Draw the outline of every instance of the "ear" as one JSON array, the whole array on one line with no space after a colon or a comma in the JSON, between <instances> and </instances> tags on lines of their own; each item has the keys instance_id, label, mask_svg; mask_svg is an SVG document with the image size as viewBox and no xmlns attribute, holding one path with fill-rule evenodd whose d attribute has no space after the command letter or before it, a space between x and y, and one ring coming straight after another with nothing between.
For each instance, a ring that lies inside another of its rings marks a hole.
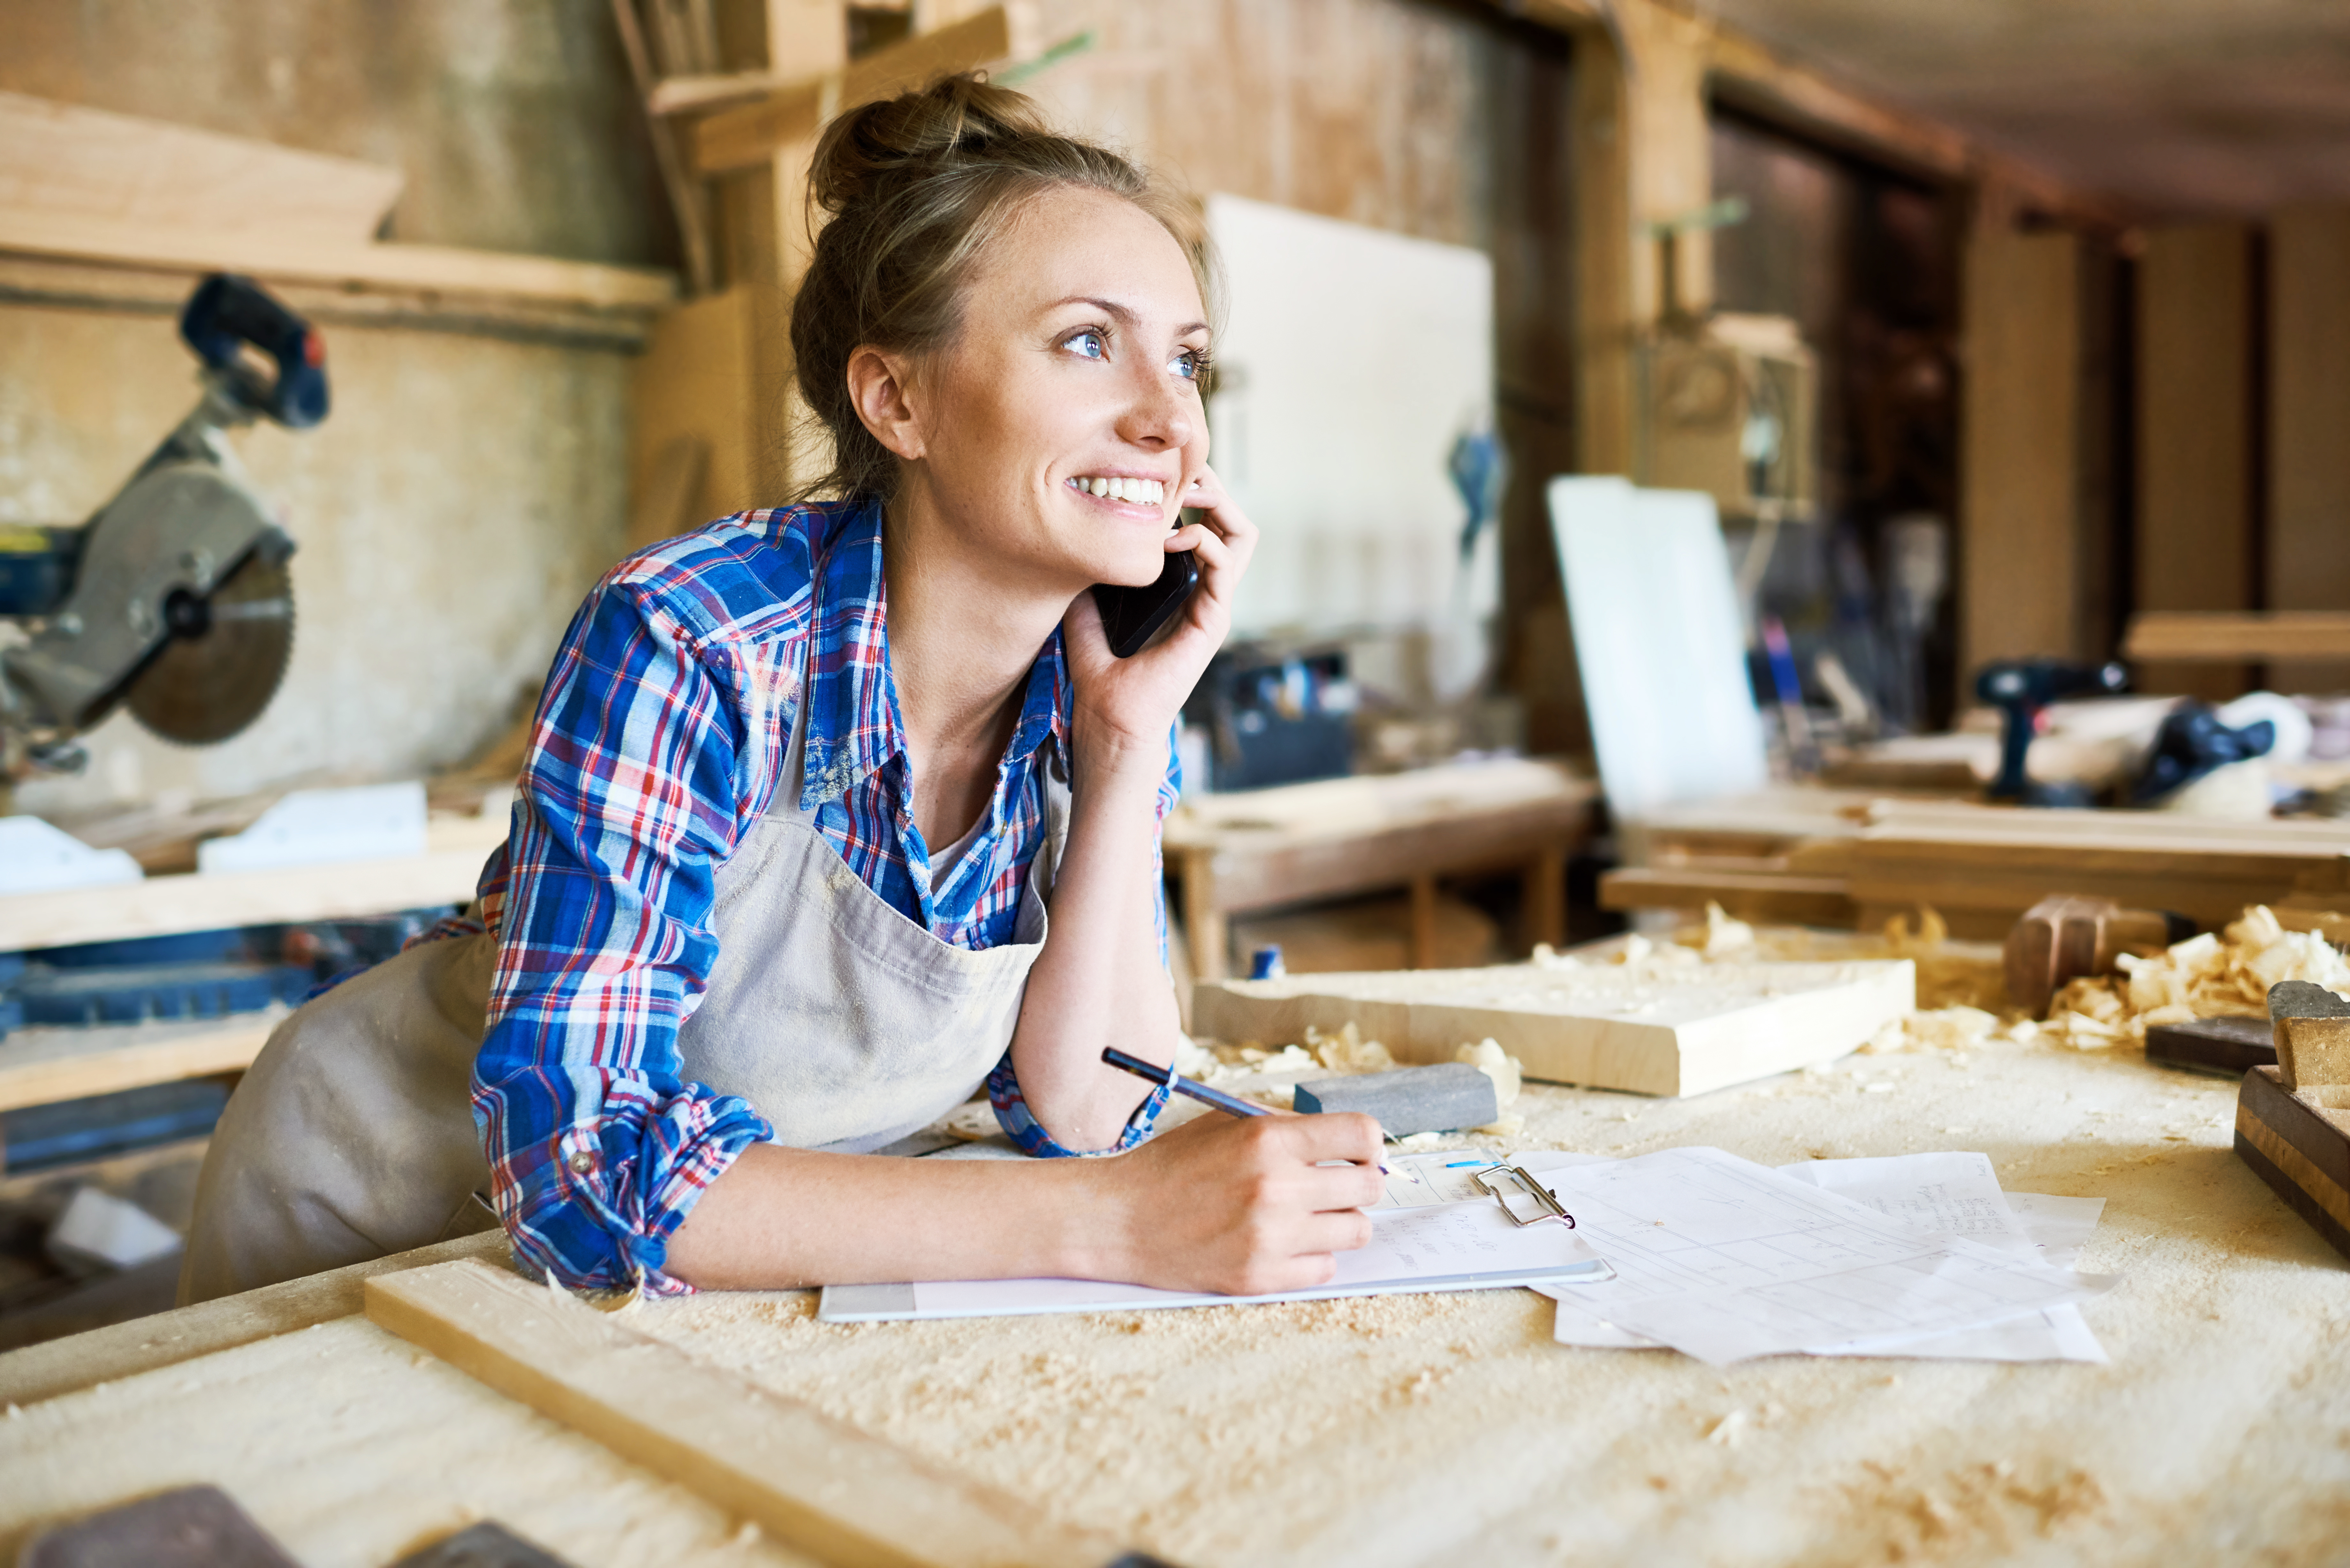
<instances>
[{"instance_id":1,"label":"ear","mask_svg":"<svg viewBox=\"0 0 2350 1568\"><path fill-rule=\"evenodd\" d=\"M854 408L868 431L887 449L901 460L913 461L924 455L924 433L911 381L910 362L901 356L864 346L853 351L845 371Z\"/></svg>"}]
</instances>

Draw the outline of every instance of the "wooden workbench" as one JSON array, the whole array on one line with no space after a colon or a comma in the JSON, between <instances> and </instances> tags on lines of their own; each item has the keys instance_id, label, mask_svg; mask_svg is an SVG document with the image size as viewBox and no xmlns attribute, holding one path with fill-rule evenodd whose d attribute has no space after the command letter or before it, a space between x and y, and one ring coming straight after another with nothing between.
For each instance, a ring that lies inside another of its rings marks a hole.
<instances>
[{"instance_id":1,"label":"wooden workbench","mask_svg":"<svg viewBox=\"0 0 2350 1568\"><path fill-rule=\"evenodd\" d=\"M1867 1056L1679 1103L1533 1085L1523 1142L1617 1155L1708 1142L1766 1162L1956 1147L1986 1150L2008 1189L2108 1199L2081 1267L2122 1278L2084 1311L2111 1366L1778 1358L1715 1370L1677 1355L1565 1349L1549 1342L1549 1303L1525 1291L1170 1313L824 1327L806 1292L715 1295L645 1306L627 1321L694 1356L1076 1521L1186 1564L1705 1564L2340 1563L2350 1478L2350 1337L2340 1331L2350 1272L2231 1152L2235 1085L2043 1045L1991 1044L1970 1053ZM481 1513L502 1519L580 1565L795 1561L767 1540L728 1545L731 1520L348 1314L354 1288L322 1279L0 1356L0 1398L24 1407L0 1427L0 1555L37 1521L179 1480L214 1480L240 1498L307 1564L374 1568L426 1534Z\"/></svg>"},{"instance_id":2,"label":"wooden workbench","mask_svg":"<svg viewBox=\"0 0 2350 1568\"><path fill-rule=\"evenodd\" d=\"M2129 907L2176 910L2215 930L2254 903L2340 909L2350 903L2350 822L2310 818L2241 822L2155 812L2032 809L1797 786L1661 810L1618 831L1629 863L1602 878L1601 901L1607 908L1700 909L1711 900L1742 919L1788 923L1871 927L1925 904L1935 908L1960 937L2000 940L2032 904L2058 892L2110 897Z\"/></svg>"},{"instance_id":3,"label":"wooden workbench","mask_svg":"<svg viewBox=\"0 0 2350 1568\"><path fill-rule=\"evenodd\" d=\"M1412 891L1412 966L1431 967L1436 945L1436 886L1439 877L1522 867L1532 940L1564 943L1565 857L1587 832L1597 786L1560 762L1510 760L1442 766L1391 775L1370 775L1190 798L1166 822L1163 843L1168 868L1180 880L1182 918L1194 975L1208 980L1229 974L1229 919L1236 913L1402 887Z\"/></svg>"}]
</instances>

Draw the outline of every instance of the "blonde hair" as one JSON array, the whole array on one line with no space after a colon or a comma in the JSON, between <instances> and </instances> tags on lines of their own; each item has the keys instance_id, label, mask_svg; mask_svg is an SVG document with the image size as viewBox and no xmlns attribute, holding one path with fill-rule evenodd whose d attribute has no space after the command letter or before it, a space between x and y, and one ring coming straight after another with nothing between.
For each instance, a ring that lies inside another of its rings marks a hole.
<instances>
[{"instance_id":1,"label":"blonde hair","mask_svg":"<svg viewBox=\"0 0 2350 1568\"><path fill-rule=\"evenodd\" d=\"M920 357L948 345L961 325L963 290L977 258L1027 203L1054 188L1088 188L1127 200L1158 221L1181 246L1213 318L1220 291L1212 250L1196 209L1135 163L1099 145L1054 132L1034 99L963 73L841 115L826 129L813 154L808 188L811 223L824 218L792 309L791 334L797 383L815 418L832 437L832 470L802 490L803 496L889 500L899 480L898 459L864 426L851 400L845 370L853 353L863 346Z\"/></svg>"}]
</instances>

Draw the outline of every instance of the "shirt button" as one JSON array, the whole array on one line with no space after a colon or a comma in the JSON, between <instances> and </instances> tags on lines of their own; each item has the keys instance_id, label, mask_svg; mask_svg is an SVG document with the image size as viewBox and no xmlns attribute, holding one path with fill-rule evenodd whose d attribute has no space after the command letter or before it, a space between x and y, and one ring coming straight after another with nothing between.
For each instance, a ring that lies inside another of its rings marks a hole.
<instances>
[{"instance_id":1,"label":"shirt button","mask_svg":"<svg viewBox=\"0 0 2350 1568\"><path fill-rule=\"evenodd\" d=\"M598 1155L591 1151L583 1149L574 1152L567 1160L568 1168L576 1174L584 1176L594 1172L600 1164Z\"/></svg>"}]
</instances>

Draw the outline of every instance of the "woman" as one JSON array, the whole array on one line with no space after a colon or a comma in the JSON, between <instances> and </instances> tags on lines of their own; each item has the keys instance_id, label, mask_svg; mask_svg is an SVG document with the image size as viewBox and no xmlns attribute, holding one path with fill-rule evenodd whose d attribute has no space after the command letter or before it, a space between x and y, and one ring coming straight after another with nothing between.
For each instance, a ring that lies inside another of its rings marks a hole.
<instances>
[{"instance_id":1,"label":"woman","mask_svg":"<svg viewBox=\"0 0 2350 1568\"><path fill-rule=\"evenodd\" d=\"M814 155L810 198L828 214L793 311L797 379L837 453L824 503L736 515L623 561L592 593L564 641L544 695L508 843L486 867L471 933L423 943L306 1005L277 1032L229 1106L203 1171L182 1296L206 1299L503 1222L521 1257L568 1285L676 1290L1061 1274L1249 1293L1322 1283L1337 1251L1365 1243L1378 1188L1377 1127L1363 1116L1203 1118L1145 1144L1164 1093L1101 1063L1105 1044L1167 1064L1179 1037L1164 954L1158 826L1180 784L1168 742L1176 711L1222 639L1256 532L1206 468L1207 256L1176 203L1116 154L1051 133L1027 99L965 76L837 119ZM922 1162L863 1154L938 1116L984 1084L1007 1131L1032 1155L1131 1151L1116 1159ZM1172 550L1195 550L1204 578L1168 637L1128 660L1109 654L1088 586L1150 583Z\"/></svg>"}]
</instances>

